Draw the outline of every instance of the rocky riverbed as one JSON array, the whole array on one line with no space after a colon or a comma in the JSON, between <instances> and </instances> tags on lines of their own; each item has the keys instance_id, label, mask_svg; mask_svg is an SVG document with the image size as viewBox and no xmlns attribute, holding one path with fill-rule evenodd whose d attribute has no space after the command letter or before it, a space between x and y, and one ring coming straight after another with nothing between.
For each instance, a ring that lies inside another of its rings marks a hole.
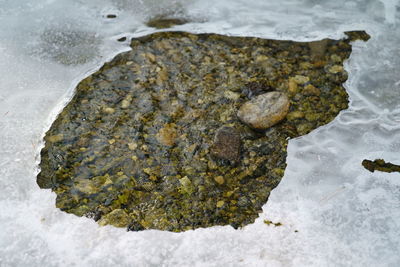
<instances>
[{"instance_id":1,"label":"rocky riverbed","mask_svg":"<svg viewBox=\"0 0 400 267\"><path fill-rule=\"evenodd\" d=\"M40 172L36 180L41 188L51 188L57 195L56 206L62 210L81 216L92 217L102 225L110 224L132 230L157 229L172 231L180 231L215 225L231 225L236 228L253 222L266 202L271 191L282 179L286 165L286 149L288 140L308 133L314 129L333 120L340 111L347 108L348 96L342 84L348 77L342 63L351 54L351 41L358 39L369 40L365 32L348 32L348 38L341 40L324 40L306 43L204 34L198 35L180 32L163 32L131 40L131 51L120 54L78 85L75 96L59 115L45 137L45 145L41 153ZM263 107L277 114L271 124L271 113L253 112Z\"/></svg>"}]
</instances>

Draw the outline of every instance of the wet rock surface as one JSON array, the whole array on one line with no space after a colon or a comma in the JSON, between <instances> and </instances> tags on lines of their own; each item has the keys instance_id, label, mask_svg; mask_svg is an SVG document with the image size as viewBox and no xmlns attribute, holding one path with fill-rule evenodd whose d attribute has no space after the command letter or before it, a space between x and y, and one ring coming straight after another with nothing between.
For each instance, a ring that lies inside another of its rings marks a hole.
<instances>
[{"instance_id":1,"label":"wet rock surface","mask_svg":"<svg viewBox=\"0 0 400 267\"><path fill-rule=\"evenodd\" d=\"M303 135L335 118L339 111L347 108L347 95L342 85L348 75L341 66L351 53L350 41L365 36L365 33L348 33L349 39L323 41L323 49L311 49L309 43L223 36L211 34L196 35L187 33L165 32L134 39L131 43L132 50L118 55L99 70L79 83L74 97L59 115L45 136L45 146L41 152L40 172L36 180L41 188L51 188L57 195L56 206L67 212L96 219L101 225L109 224L134 230L155 229L178 231L218 225L230 225L236 228L254 222L271 191L281 181L286 165L286 148L288 139ZM255 131L236 116L242 106L268 92L287 96L289 102L288 113L280 122L263 131Z\"/></svg>"}]
</instances>

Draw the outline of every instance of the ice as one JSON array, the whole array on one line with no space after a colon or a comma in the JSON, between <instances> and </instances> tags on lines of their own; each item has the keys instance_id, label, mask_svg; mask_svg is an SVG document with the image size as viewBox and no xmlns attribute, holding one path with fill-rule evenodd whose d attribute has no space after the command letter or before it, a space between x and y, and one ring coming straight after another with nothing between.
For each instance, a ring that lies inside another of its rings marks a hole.
<instances>
[{"instance_id":1,"label":"ice","mask_svg":"<svg viewBox=\"0 0 400 267\"><path fill-rule=\"evenodd\" d=\"M370 173L361 166L361 160L380 158L399 164L400 138L400 34L398 30L400 19L400 2L391 0L282 1L206 0L181 1L75 0L0 1L0 259L0 266L269 266L400 266L400 178L398 173ZM307 135L290 141L288 148L288 165L283 180L273 192L256 222L239 230L226 226L176 233L156 231L129 232L111 227L100 227L91 220L64 213L55 208L55 195L48 190L40 190L35 181L43 135L57 114L70 98L77 83L119 52L129 49L127 42L116 42L117 38L139 36L155 31L143 25L145 21L163 13L190 18L192 22L172 28L176 30L303 41L325 38L341 38L346 30L366 30L372 37L367 43L355 41L351 57L345 65L350 77L345 85L351 100L350 107L329 124ZM283 223L278 227L263 224L264 219ZM117 19L107 19L106 14L117 14Z\"/></svg>"}]
</instances>

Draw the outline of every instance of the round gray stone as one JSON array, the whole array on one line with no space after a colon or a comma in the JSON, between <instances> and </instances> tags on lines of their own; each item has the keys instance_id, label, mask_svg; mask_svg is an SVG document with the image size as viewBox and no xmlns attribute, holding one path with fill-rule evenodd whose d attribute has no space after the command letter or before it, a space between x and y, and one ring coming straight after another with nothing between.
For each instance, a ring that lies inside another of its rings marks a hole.
<instances>
[{"instance_id":1,"label":"round gray stone","mask_svg":"<svg viewBox=\"0 0 400 267\"><path fill-rule=\"evenodd\" d=\"M247 102L242 105L237 114L238 117L242 122L255 129L262 130L266 129L278 123L283 120L286 116L289 110L290 103L288 97L282 92L275 91L273 92L269 92L258 96Z\"/></svg>"}]
</instances>

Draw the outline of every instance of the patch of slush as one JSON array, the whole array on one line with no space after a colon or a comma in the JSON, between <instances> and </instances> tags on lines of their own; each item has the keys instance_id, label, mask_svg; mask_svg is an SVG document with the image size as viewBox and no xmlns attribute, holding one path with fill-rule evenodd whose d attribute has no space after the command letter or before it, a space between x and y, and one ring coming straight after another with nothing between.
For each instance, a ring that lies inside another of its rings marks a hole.
<instances>
[{"instance_id":1,"label":"patch of slush","mask_svg":"<svg viewBox=\"0 0 400 267\"><path fill-rule=\"evenodd\" d=\"M394 0L278 1L211 0L179 1L142 1L110 0L84 1L54 0L22 1L0 0L0 162L0 266L133 266L365 266L400 266L400 178L398 173L370 173L360 165L364 158L381 158L398 164L400 148L400 44L400 2ZM345 66L350 75L346 85L351 101L349 109L341 113L333 122L289 143L285 176L270 198L257 222L240 230L235 230L228 226L176 233L156 231L130 232L112 227L100 227L91 220L64 213L55 208L55 194L39 188L35 181L43 135L72 94L72 90L81 79L94 71L117 53L128 49L128 42L115 42L121 36L133 37L155 32L144 25L145 20L160 13L178 10L194 22L172 28L178 30L303 41L327 38L340 38L346 30L366 30L372 37L367 43L355 42L352 55ZM64 34L61 39L46 35L46 43L41 42L44 32L62 32L58 29L87 33L96 40L75 48L80 43L67 38L82 35ZM71 60L77 64L66 65L50 54L64 49L72 50ZM79 61L76 53L84 53L98 50L98 55ZM279 228L262 223L264 219L283 223ZM106 19L106 14L117 13L116 19ZM54 49L45 49L44 44L51 44Z\"/></svg>"}]
</instances>

